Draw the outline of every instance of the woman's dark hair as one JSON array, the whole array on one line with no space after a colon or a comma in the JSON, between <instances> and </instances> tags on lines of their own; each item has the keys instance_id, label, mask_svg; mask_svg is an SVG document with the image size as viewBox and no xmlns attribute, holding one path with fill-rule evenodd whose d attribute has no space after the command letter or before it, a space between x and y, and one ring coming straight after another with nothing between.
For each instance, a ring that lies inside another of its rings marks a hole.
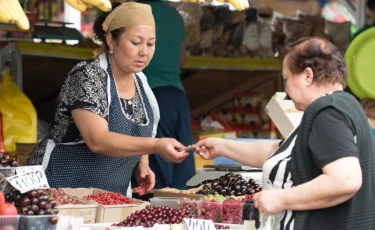
<instances>
[{"instance_id":1,"label":"woman's dark hair","mask_svg":"<svg viewBox=\"0 0 375 230\"><path fill-rule=\"evenodd\" d=\"M118 2L114 2L113 4L112 2L112 11L108 12L103 12L98 15L93 25L93 30L95 34L96 39L97 39L102 42L107 52L109 49L108 45L106 42L106 33L103 29L102 23L103 24L106 18L114 9L120 5L122 4ZM122 33L125 31L125 28L120 28L110 32L114 41L117 42Z\"/></svg>"},{"instance_id":2,"label":"woman's dark hair","mask_svg":"<svg viewBox=\"0 0 375 230\"><path fill-rule=\"evenodd\" d=\"M346 85L347 73L346 63L343 57L337 47L327 40L323 38L313 37L305 37L287 46L285 50L284 57L288 58L287 62L289 68L293 74L298 74L303 72L307 67L311 68L314 75L313 81L319 84L334 83L340 83L345 89Z\"/></svg>"},{"instance_id":3,"label":"woman's dark hair","mask_svg":"<svg viewBox=\"0 0 375 230\"><path fill-rule=\"evenodd\" d=\"M370 11L375 11L375 0L368 0L366 5L368 9L372 10Z\"/></svg>"}]
</instances>

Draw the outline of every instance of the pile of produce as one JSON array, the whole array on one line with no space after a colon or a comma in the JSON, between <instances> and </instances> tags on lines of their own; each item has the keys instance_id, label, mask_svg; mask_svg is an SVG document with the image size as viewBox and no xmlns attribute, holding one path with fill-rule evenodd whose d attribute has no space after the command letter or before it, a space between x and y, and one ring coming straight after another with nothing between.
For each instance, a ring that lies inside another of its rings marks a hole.
<instances>
[{"instance_id":1,"label":"pile of produce","mask_svg":"<svg viewBox=\"0 0 375 230\"><path fill-rule=\"evenodd\" d=\"M198 206L197 202L193 199L187 198L182 198L179 203L179 207L183 209L186 208L184 209L190 210L190 213L194 215L197 214L198 214Z\"/></svg>"},{"instance_id":2,"label":"pile of produce","mask_svg":"<svg viewBox=\"0 0 375 230\"><path fill-rule=\"evenodd\" d=\"M94 201L102 205L110 205L129 204L133 204L137 203L133 200L119 193L106 192L102 192L97 194L85 196L84 199L90 201Z\"/></svg>"},{"instance_id":3,"label":"pile of produce","mask_svg":"<svg viewBox=\"0 0 375 230\"><path fill-rule=\"evenodd\" d=\"M26 193L22 194L18 191L14 191L10 193L6 193L5 196L0 191L0 203L4 203L0 207L0 215L16 215L18 214L23 215L19 220L18 230L40 229L44 229L48 226L50 226L50 230L55 229L58 221L58 217L54 216L43 218L42 215L56 215L60 212L56 207L56 201L51 197L48 194L45 190L40 189L38 190L32 190ZM36 215L42 217L37 219L31 218L33 219L26 218L26 216L34 216ZM9 229L14 229L13 225L8 225ZM7 219L7 224L11 224Z\"/></svg>"},{"instance_id":4,"label":"pile of produce","mask_svg":"<svg viewBox=\"0 0 375 230\"><path fill-rule=\"evenodd\" d=\"M197 193L206 195L211 194L218 194L224 196L242 196L251 195L261 191L260 185L256 183L254 179L250 179L247 181L239 174L235 174L232 172L230 172L221 177L216 179L212 182L203 186L203 188Z\"/></svg>"},{"instance_id":5,"label":"pile of produce","mask_svg":"<svg viewBox=\"0 0 375 230\"><path fill-rule=\"evenodd\" d=\"M222 214L221 210L222 208L222 204L220 201L214 200L204 200L200 203L199 204L199 217L203 219L211 220L215 223L221 223L222 219Z\"/></svg>"},{"instance_id":6,"label":"pile of produce","mask_svg":"<svg viewBox=\"0 0 375 230\"><path fill-rule=\"evenodd\" d=\"M235 224L242 224L242 216L243 212L242 207L242 201L238 200L227 200L223 202L222 209L222 223Z\"/></svg>"},{"instance_id":7,"label":"pile of produce","mask_svg":"<svg viewBox=\"0 0 375 230\"><path fill-rule=\"evenodd\" d=\"M5 198L6 202L14 204L20 214L27 215L57 215L59 211L56 207L56 200L49 196L45 190L40 189L38 190L32 190L26 193L22 194L18 191L13 191L15 192L5 194ZM57 218L56 221L57 224Z\"/></svg>"},{"instance_id":8,"label":"pile of produce","mask_svg":"<svg viewBox=\"0 0 375 230\"><path fill-rule=\"evenodd\" d=\"M176 209L169 207L163 206L159 207L155 206L154 207L148 206L146 208L140 211L133 213L123 221L112 226L123 226L128 227L137 226L141 226L149 228L154 226L156 224L178 224L183 222L183 218L197 218L197 215L195 214L196 210L187 208L180 208Z\"/></svg>"},{"instance_id":9,"label":"pile of produce","mask_svg":"<svg viewBox=\"0 0 375 230\"><path fill-rule=\"evenodd\" d=\"M0 23L15 23L20 29L24 30L28 30L30 27L29 21L26 15L21 6L19 1L9 0L2 0L4 1L0 1Z\"/></svg>"},{"instance_id":10,"label":"pile of produce","mask_svg":"<svg viewBox=\"0 0 375 230\"><path fill-rule=\"evenodd\" d=\"M77 199L78 198L69 196L61 189L48 189L47 192L49 196L53 198L56 202L56 206L59 206L67 204L73 204L73 205L77 203Z\"/></svg>"},{"instance_id":11,"label":"pile of produce","mask_svg":"<svg viewBox=\"0 0 375 230\"><path fill-rule=\"evenodd\" d=\"M16 167L18 166L18 162L14 158L7 154L3 153L0 152L1 167Z\"/></svg>"}]
</instances>

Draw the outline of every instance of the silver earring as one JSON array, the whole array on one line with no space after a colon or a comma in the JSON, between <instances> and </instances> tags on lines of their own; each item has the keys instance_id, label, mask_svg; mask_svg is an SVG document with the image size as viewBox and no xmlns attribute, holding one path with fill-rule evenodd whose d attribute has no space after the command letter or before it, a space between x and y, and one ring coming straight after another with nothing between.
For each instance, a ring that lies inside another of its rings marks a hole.
<instances>
[{"instance_id":1,"label":"silver earring","mask_svg":"<svg viewBox=\"0 0 375 230\"><path fill-rule=\"evenodd\" d=\"M113 54L113 49L110 49L109 53L112 54Z\"/></svg>"}]
</instances>

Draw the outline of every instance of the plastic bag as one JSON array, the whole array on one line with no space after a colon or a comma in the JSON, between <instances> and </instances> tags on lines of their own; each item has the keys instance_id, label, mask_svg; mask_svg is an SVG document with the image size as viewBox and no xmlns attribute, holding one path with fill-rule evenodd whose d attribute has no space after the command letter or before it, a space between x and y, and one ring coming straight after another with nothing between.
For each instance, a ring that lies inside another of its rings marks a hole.
<instances>
[{"instance_id":1,"label":"plastic bag","mask_svg":"<svg viewBox=\"0 0 375 230\"><path fill-rule=\"evenodd\" d=\"M236 24L242 22L246 20L246 12L244 11L231 11L230 17L230 21L229 24Z\"/></svg>"},{"instance_id":2,"label":"plastic bag","mask_svg":"<svg viewBox=\"0 0 375 230\"><path fill-rule=\"evenodd\" d=\"M36 111L32 103L29 99L17 86L12 80L9 71L5 70L2 74L3 76L0 80L0 112L2 115L3 144L6 152L14 152L16 149L16 142L21 143L36 143L37 139L37 116Z\"/></svg>"},{"instance_id":3,"label":"plastic bag","mask_svg":"<svg viewBox=\"0 0 375 230\"><path fill-rule=\"evenodd\" d=\"M233 45L235 48L240 49L242 45L243 41L244 34L245 28L245 22L240 22L242 23L238 23L233 30L233 31L230 38L229 43Z\"/></svg>"},{"instance_id":4,"label":"plastic bag","mask_svg":"<svg viewBox=\"0 0 375 230\"><path fill-rule=\"evenodd\" d=\"M334 44L338 47L342 54L345 54L345 52L351 41L351 35L350 31L351 27L351 22L337 23L329 21L326 21L325 26L327 34L328 39Z\"/></svg>"},{"instance_id":5,"label":"plastic bag","mask_svg":"<svg viewBox=\"0 0 375 230\"><path fill-rule=\"evenodd\" d=\"M250 22L245 29L244 34L243 41L243 45L246 46L249 51L253 51L258 50L260 46L259 41L259 34L258 23L256 22Z\"/></svg>"},{"instance_id":6,"label":"plastic bag","mask_svg":"<svg viewBox=\"0 0 375 230\"><path fill-rule=\"evenodd\" d=\"M259 39L260 51L259 56L263 58L273 58L274 54L273 49L272 30L272 28L270 22L266 20L263 21L263 22L259 24Z\"/></svg>"},{"instance_id":7,"label":"plastic bag","mask_svg":"<svg viewBox=\"0 0 375 230\"><path fill-rule=\"evenodd\" d=\"M201 8L199 4L191 3L187 3L183 2L176 7L176 10L179 12L183 19L185 27L185 42L187 46L194 45L200 42L200 24L201 12Z\"/></svg>"},{"instance_id":8,"label":"plastic bag","mask_svg":"<svg viewBox=\"0 0 375 230\"><path fill-rule=\"evenodd\" d=\"M221 7L216 7L215 11L214 9L215 21L215 25L225 25L229 24L231 17L231 12L227 6L219 6Z\"/></svg>"},{"instance_id":9,"label":"plastic bag","mask_svg":"<svg viewBox=\"0 0 375 230\"><path fill-rule=\"evenodd\" d=\"M302 21L306 21L312 24L312 27L311 36L325 37L325 19L319 16L308 15L301 12L297 12L298 18L298 19Z\"/></svg>"},{"instance_id":10,"label":"plastic bag","mask_svg":"<svg viewBox=\"0 0 375 230\"><path fill-rule=\"evenodd\" d=\"M291 19L286 19L285 17L283 24L283 31L285 35L285 42L287 43L294 42L300 39L300 38L307 37L311 35L312 28L312 24L310 22Z\"/></svg>"},{"instance_id":11,"label":"plastic bag","mask_svg":"<svg viewBox=\"0 0 375 230\"><path fill-rule=\"evenodd\" d=\"M210 47L212 46L213 36L213 30L211 29L203 32L201 32L201 36L200 47L201 49L205 49Z\"/></svg>"},{"instance_id":12,"label":"plastic bag","mask_svg":"<svg viewBox=\"0 0 375 230\"><path fill-rule=\"evenodd\" d=\"M214 28L215 20L214 10L212 7L204 6L206 7L202 7L202 15L200 23L200 28L202 33L203 32L208 30L212 30Z\"/></svg>"}]
</instances>

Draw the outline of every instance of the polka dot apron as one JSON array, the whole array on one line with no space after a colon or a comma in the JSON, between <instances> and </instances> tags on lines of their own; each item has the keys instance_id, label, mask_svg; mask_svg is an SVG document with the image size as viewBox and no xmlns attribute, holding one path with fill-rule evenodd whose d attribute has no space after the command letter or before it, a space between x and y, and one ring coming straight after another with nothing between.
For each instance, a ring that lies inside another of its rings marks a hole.
<instances>
[{"instance_id":1,"label":"polka dot apron","mask_svg":"<svg viewBox=\"0 0 375 230\"><path fill-rule=\"evenodd\" d=\"M46 176L51 187L69 187L73 188L84 187L90 187L103 189L108 191L119 192L125 195L133 172L141 157L114 157L92 152L85 143L79 144L75 143L71 145L67 144L58 144L54 146L48 164L46 171ZM110 80L110 93L111 101L109 107L109 114L108 123L109 131L131 136L144 137L151 137L154 123L154 115L147 96L139 76L135 75L136 85L141 96L143 107L145 110L147 120L146 124L138 124L126 118L121 104L120 99L109 61L107 56L108 67L107 70Z\"/></svg>"}]
</instances>

